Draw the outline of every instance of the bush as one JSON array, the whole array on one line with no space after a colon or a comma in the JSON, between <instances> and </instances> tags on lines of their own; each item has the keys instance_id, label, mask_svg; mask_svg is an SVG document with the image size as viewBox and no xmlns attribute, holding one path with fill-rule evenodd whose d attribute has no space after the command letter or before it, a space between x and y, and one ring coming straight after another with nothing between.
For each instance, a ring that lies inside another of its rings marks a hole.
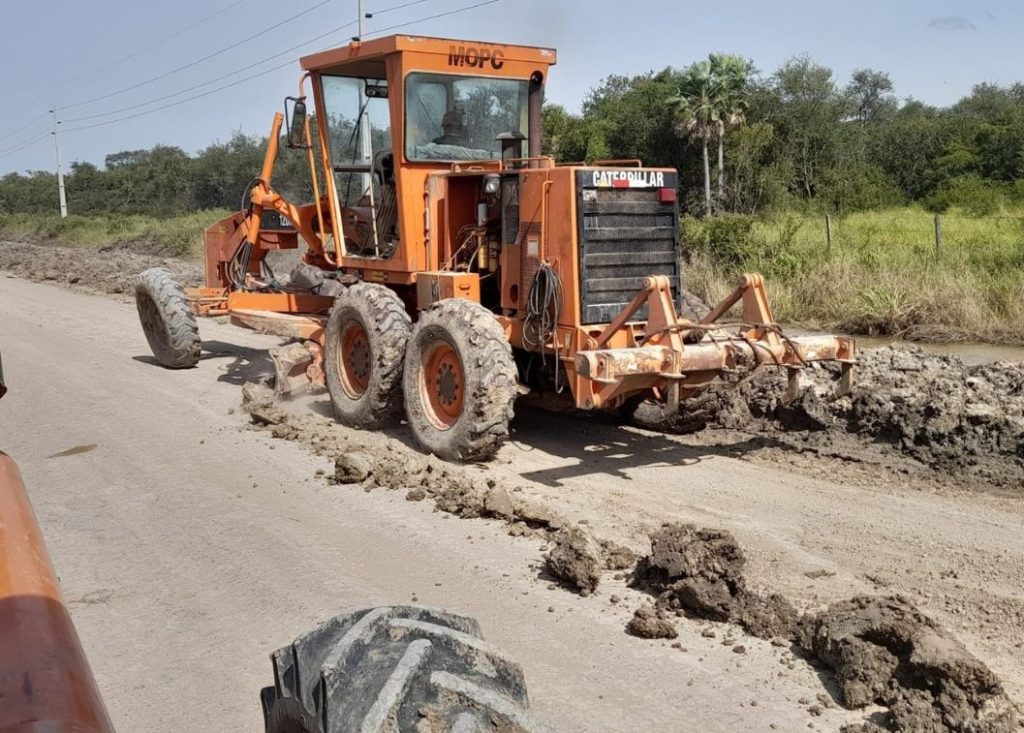
<instances>
[{"instance_id":1,"label":"bush","mask_svg":"<svg viewBox=\"0 0 1024 733\"><path fill-rule=\"evenodd\" d=\"M752 237L755 221L751 216L733 214L701 219L682 217L680 229L681 245L684 255L690 258L697 256L702 257L717 265L729 268L739 267L745 262L758 255L758 249Z\"/></svg>"},{"instance_id":2,"label":"bush","mask_svg":"<svg viewBox=\"0 0 1024 733\"><path fill-rule=\"evenodd\" d=\"M976 217L989 216L999 212L1007 202L1007 195L1004 187L997 183L985 180L976 176L965 176L951 179L943 183L927 201L928 208L938 214L953 209L960 209Z\"/></svg>"}]
</instances>

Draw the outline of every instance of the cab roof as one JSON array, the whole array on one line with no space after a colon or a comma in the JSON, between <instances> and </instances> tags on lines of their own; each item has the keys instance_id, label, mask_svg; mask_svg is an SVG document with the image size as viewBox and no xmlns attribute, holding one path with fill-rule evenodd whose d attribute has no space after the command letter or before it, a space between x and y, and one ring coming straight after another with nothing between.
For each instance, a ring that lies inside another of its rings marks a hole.
<instances>
[{"instance_id":1,"label":"cab roof","mask_svg":"<svg viewBox=\"0 0 1024 733\"><path fill-rule=\"evenodd\" d=\"M452 39L405 35L392 35L361 42L355 41L345 46L300 57L301 67L307 71L320 71L357 61L381 61L385 56L398 52L408 52L449 56L467 48L497 50L501 52L506 60L537 63L549 66L556 64L556 53L555 49L460 39Z\"/></svg>"}]
</instances>

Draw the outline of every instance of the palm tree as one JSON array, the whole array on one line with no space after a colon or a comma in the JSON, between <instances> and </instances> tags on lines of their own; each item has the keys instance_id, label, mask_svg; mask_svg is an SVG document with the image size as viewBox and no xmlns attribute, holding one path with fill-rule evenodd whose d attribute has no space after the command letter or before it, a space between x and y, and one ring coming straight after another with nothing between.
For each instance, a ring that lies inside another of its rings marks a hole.
<instances>
[{"instance_id":1,"label":"palm tree","mask_svg":"<svg viewBox=\"0 0 1024 733\"><path fill-rule=\"evenodd\" d=\"M703 153L704 189L707 216L712 214L711 184L708 145L711 139L721 134L723 101L720 86L713 75L710 61L703 61L694 64L685 70L680 81L679 91L666 100L673 112L675 131L679 136L701 141Z\"/></svg>"},{"instance_id":2,"label":"palm tree","mask_svg":"<svg viewBox=\"0 0 1024 733\"><path fill-rule=\"evenodd\" d=\"M720 201L724 196L724 138L726 130L740 126L746 121L746 112L749 106L746 96L747 84L751 69L751 62L739 56L724 54L711 54L708 59L712 75L718 86L721 105L719 116L718 143L718 194Z\"/></svg>"},{"instance_id":3,"label":"palm tree","mask_svg":"<svg viewBox=\"0 0 1024 733\"><path fill-rule=\"evenodd\" d=\"M750 62L740 57L726 54L710 54L707 60L696 63L686 69L681 78L678 92L667 100L674 113L676 134L701 142L703 154L705 200L707 215L712 213L711 181L708 145L713 138L718 140L718 198L724 197L724 138L726 130L743 124L748 106L745 95L748 77L751 69Z\"/></svg>"}]
</instances>

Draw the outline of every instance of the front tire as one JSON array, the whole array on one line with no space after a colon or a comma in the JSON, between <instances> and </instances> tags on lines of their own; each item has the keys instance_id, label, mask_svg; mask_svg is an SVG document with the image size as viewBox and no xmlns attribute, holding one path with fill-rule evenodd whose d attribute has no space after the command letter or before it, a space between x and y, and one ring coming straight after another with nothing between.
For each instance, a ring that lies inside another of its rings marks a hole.
<instances>
[{"instance_id":1,"label":"front tire","mask_svg":"<svg viewBox=\"0 0 1024 733\"><path fill-rule=\"evenodd\" d=\"M135 286L135 298L141 325L154 356L161 365L170 369L180 369L194 367L200 359L201 345L197 322L183 289L167 268L150 268L140 274Z\"/></svg>"},{"instance_id":2,"label":"front tire","mask_svg":"<svg viewBox=\"0 0 1024 733\"><path fill-rule=\"evenodd\" d=\"M392 423L401 410L401 380L403 361L411 327L411 320L401 300L395 292L381 285L358 282L340 293L335 300L326 326L324 364L326 385L339 422L355 428L380 428Z\"/></svg>"},{"instance_id":3,"label":"front tire","mask_svg":"<svg viewBox=\"0 0 1024 733\"><path fill-rule=\"evenodd\" d=\"M336 617L272 654L275 684L260 691L266 733L383 733L393 731L416 731L425 733L501 731L507 733L540 733L543 729L529 717L526 685L520 667L482 640L478 624L471 618L433 609L410 606L374 608Z\"/></svg>"},{"instance_id":4,"label":"front tire","mask_svg":"<svg viewBox=\"0 0 1024 733\"><path fill-rule=\"evenodd\" d=\"M438 302L422 313L411 335L406 353L403 383L406 413L412 431L422 446L441 458L458 461L483 460L493 455L507 439L516 395L517 374L510 345L503 330L491 313L477 303L460 299L446 299Z\"/></svg>"}]
</instances>

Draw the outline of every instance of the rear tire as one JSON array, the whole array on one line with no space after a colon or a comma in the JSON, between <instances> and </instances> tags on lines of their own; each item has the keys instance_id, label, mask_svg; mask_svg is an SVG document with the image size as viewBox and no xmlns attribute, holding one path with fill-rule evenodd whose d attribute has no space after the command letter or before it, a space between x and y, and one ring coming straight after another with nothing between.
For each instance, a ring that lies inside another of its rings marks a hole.
<instances>
[{"instance_id":1,"label":"rear tire","mask_svg":"<svg viewBox=\"0 0 1024 733\"><path fill-rule=\"evenodd\" d=\"M170 369L180 369L194 367L200 359L201 345L197 322L183 289L167 268L150 268L141 273L136 283L135 294L137 309L142 327L154 356L161 365Z\"/></svg>"},{"instance_id":2,"label":"rear tire","mask_svg":"<svg viewBox=\"0 0 1024 733\"><path fill-rule=\"evenodd\" d=\"M389 731L474 733L493 730L514 733L538 733L544 729L529 718L527 691L521 668L482 640L478 624L471 618L428 608L401 606L376 608L338 616L272 654L275 684L261 691L266 733L364 733Z\"/></svg>"},{"instance_id":3,"label":"rear tire","mask_svg":"<svg viewBox=\"0 0 1024 733\"><path fill-rule=\"evenodd\" d=\"M492 313L476 303L461 299L440 300L422 313L410 337L406 353L403 383L407 418L414 434L423 447L441 458L459 461L481 460L492 456L507 439L516 395L517 375L510 345L503 330Z\"/></svg>"},{"instance_id":4,"label":"rear tire","mask_svg":"<svg viewBox=\"0 0 1024 733\"><path fill-rule=\"evenodd\" d=\"M401 380L403 361L411 327L411 320L401 300L395 292L384 286L370 283L358 283L342 291L335 300L326 326L324 362L325 381L339 422L355 428L380 428L392 423L401 410Z\"/></svg>"}]
</instances>

